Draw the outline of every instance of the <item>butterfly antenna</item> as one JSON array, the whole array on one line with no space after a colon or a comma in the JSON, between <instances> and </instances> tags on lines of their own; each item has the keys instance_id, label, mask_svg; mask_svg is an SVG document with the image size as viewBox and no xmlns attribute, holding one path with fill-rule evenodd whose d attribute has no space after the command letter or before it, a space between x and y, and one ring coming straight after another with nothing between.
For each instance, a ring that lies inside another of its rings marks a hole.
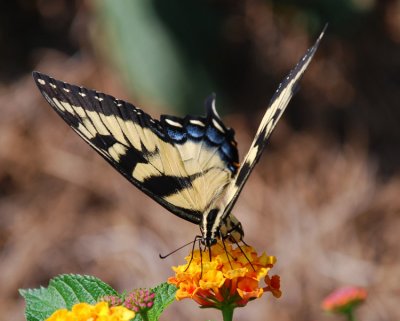
<instances>
[{"instance_id":1,"label":"butterfly antenna","mask_svg":"<svg viewBox=\"0 0 400 321\"><path fill-rule=\"evenodd\" d=\"M193 244L191 252L191 257L189 261L187 266L184 271L186 272L190 266L194 257L194 251L196 243L196 241L201 239L201 236L196 236L194 240L190 243L194 243ZM189 242L188 244L190 244Z\"/></svg>"},{"instance_id":2,"label":"butterfly antenna","mask_svg":"<svg viewBox=\"0 0 400 321\"><path fill-rule=\"evenodd\" d=\"M160 259L164 259L177 252L187 246L193 243L194 244L200 236L196 236L194 240L187 243L176 249L169 253L165 255L159 254ZM193 257L193 249L192 251L192 259ZM194 250L194 245L193 248Z\"/></svg>"}]
</instances>

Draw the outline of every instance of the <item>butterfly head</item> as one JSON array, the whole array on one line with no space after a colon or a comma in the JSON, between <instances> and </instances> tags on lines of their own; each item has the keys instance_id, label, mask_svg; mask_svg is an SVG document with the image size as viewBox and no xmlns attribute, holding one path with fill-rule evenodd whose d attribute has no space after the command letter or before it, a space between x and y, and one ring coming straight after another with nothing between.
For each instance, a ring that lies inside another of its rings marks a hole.
<instances>
[{"instance_id":1,"label":"butterfly head","mask_svg":"<svg viewBox=\"0 0 400 321\"><path fill-rule=\"evenodd\" d=\"M203 236L201 240L201 242L206 248L210 248L217 243L217 238L211 237L207 237Z\"/></svg>"}]
</instances>

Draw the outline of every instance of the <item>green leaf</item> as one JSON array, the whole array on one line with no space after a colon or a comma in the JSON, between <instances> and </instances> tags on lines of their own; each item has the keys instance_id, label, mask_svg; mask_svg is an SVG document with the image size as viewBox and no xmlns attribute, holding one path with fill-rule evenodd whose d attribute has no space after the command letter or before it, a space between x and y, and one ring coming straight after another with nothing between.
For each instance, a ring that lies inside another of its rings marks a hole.
<instances>
[{"instance_id":1,"label":"green leaf","mask_svg":"<svg viewBox=\"0 0 400 321\"><path fill-rule=\"evenodd\" d=\"M173 285L167 283L163 283L152 289L151 289L155 294L154 304L152 308L148 312L148 317L149 321L158 321L161 314L166 308L169 305L175 300L175 295L177 288ZM133 320L138 321L142 321L143 319L138 313Z\"/></svg>"},{"instance_id":2,"label":"green leaf","mask_svg":"<svg viewBox=\"0 0 400 321\"><path fill-rule=\"evenodd\" d=\"M65 302L60 294L52 288L47 289L42 287L38 289L30 289L24 290L22 289L19 291L22 297L24 297L26 303L25 316L28 321L40 321L44 320L52 314L56 310L60 308L65 308Z\"/></svg>"},{"instance_id":3,"label":"green leaf","mask_svg":"<svg viewBox=\"0 0 400 321\"><path fill-rule=\"evenodd\" d=\"M92 304L96 303L98 299L106 295L118 295L118 293L111 287L99 279L92 276L72 275L60 275L50 281L49 287L53 287L59 291L63 296L67 304L67 308L69 309L75 304L79 302L84 302Z\"/></svg>"},{"instance_id":4,"label":"green leaf","mask_svg":"<svg viewBox=\"0 0 400 321\"><path fill-rule=\"evenodd\" d=\"M56 310L64 308L71 309L73 305L82 302L93 304L100 298L106 295L119 295L116 291L108 285L97 278L91 276L71 275L60 275L51 280L47 288L42 287L38 289L34 289L20 290L20 294L24 297L26 304L25 314L27 321L41 321L46 319Z\"/></svg>"}]
</instances>

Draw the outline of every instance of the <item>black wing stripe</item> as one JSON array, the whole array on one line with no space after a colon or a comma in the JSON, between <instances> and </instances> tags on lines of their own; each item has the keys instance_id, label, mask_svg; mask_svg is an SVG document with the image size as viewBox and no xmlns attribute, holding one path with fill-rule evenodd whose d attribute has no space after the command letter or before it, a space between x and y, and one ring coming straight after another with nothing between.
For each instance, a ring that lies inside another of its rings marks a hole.
<instances>
[{"instance_id":1,"label":"black wing stripe","mask_svg":"<svg viewBox=\"0 0 400 321\"><path fill-rule=\"evenodd\" d=\"M313 47L309 49L296 66L289 74L279 86L272 98L258 129L252 144L234 181L231 182L227 189L225 197L225 206L220 219L224 219L231 211L252 170L258 161L265 147L272 132L283 113L291 98L302 76L312 59L326 30L326 25Z\"/></svg>"},{"instance_id":2,"label":"black wing stripe","mask_svg":"<svg viewBox=\"0 0 400 321\"><path fill-rule=\"evenodd\" d=\"M107 129L112 127L111 126L107 126L101 118L99 113L96 112L96 108L103 111L108 115L113 115L105 111L105 110L101 105L94 107L90 104L97 100L91 99L88 104L84 99L84 97L92 97L96 96L101 98L95 93L84 88L79 88L57 81L58 88L65 88L75 93L75 95L65 95L62 91L58 92L53 91L54 98L59 94L62 98L62 100L67 102L71 105L78 106L87 106L87 109L82 108L80 114L74 110L73 111L75 118L71 116L72 113L63 113L62 116L65 116L65 121L73 120L70 123L75 131L81 136L82 128L91 128L90 132L93 137L91 138L85 137L89 144L105 158L109 160L110 149L116 149L115 148L116 144L121 144L121 140L117 141L114 137L117 137L116 134L110 136L110 131ZM139 152L132 152L120 155L119 164L118 168L122 166L128 174L132 172L137 163L146 161ZM92 117L89 116L88 111L95 113L95 115L99 115L99 122L94 122ZM87 125L84 127L78 127L82 123ZM128 146L123 145L127 150ZM103 131L103 135L99 133ZM114 154L118 153L114 150ZM105 151L109 151L106 155ZM117 135L122 135L122 132ZM102 125L100 130L100 124ZM125 176L129 178L126 174Z\"/></svg>"},{"instance_id":3,"label":"black wing stripe","mask_svg":"<svg viewBox=\"0 0 400 321\"><path fill-rule=\"evenodd\" d=\"M83 91L86 96L90 96L94 99L89 99L89 104L84 102L83 98L80 98L77 87L61 82L57 81L57 85L65 91L60 91L59 93L63 101L67 102L71 106L77 106L77 108L73 108L69 114L75 116L78 120L78 127L74 128L81 132L84 129L79 124L86 124L85 128L90 128L90 131L93 137L89 138L90 144L100 148L104 154L105 151L109 154L118 154L114 149L118 144L122 144L121 140L116 140L115 137L119 137L114 133L110 132L110 127L105 124L101 116L101 113L98 113L94 110L102 110L101 105L96 103L100 98L93 92L87 90ZM82 108L78 106L89 106L89 108ZM126 149L129 147L125 145L121 147ZM56 97L57 93L54 89L54 96ZM72 94L68 95L65 93L72 93Z\"/></svg>"},{"instance_id":4,"label":"black wing stripe","mask_svg":"<svg viewBox=\"0 0 400 321\"><path fill-rule=\"evenodd\" d=\"M107 118L97 117L95 122L93 119L94 112L98 115L102 113L116 115L110 104L111 101L123 102L113 99L112 95L107 101L107 106L101 106L100 103L106 99L98 93L61 82L39 73L34 72L33 75L41 92L49 103L55 110L70 126L76 132L86 141L114 167L125 177L137 187L173 213L189 221L197 224L201 221L202 213L196 210L179 207L167 202L161 197L152 192L149 188L155 187L159 190L165 180L175 181L175 185L173 185L173 190L164 190L164 194L174 193L186 187L188 183L181 181L181 177L164 177L158 176L145 183L138 182L131 176L132 170L138 163L146 163L149 161L143 157L144 153L140 150L136 149L132 146L123 146L129 148L129 153L123 154L117 163L106 151L117 143L122 143L116 141L112 134L106 127L112 127L112 123L107 123ZM135 108L129 103L127 116L135 116L128 119L138 124L140 119L145 115L143 112L134 112ZM67 105L73 105L79 109L72 109ZM138 126L131 126L137 130ZM126 118L120 113L122 119ZM93 98L86 100L85 97ZM86 123L87 128L82 126ZM93 104L95 100L97 105ZM94 98L96 95L99 99Z\"/></svg>"}]
</instances>

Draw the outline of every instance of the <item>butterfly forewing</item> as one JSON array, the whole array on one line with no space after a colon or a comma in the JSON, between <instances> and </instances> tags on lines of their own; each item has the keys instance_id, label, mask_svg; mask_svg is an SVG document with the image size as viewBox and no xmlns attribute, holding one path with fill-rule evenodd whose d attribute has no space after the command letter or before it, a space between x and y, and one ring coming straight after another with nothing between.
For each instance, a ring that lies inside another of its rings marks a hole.
<instances>
[{"instance_id":1,"label":"butterfly forewing","mask_svg":"<svg viewBox=\"0 0 400 321\"><path fill-rule=\"evenodd\" d=\"M224 208L221 219L229 215L238 197L250 174L260 157L265 147L272 132L283 113L293 95L302 76L312 59L317 49L325 31L326 26L313 46L309 49L296 66L279 86L277 90L272 98L260 124L252 144L241 165L235 178L226 189L226 193L224 199Z\"/></svg>"},{"instance_id":2,"label":"butterfly forewing","mask_svg":"<svg viewBox=\"0 0 400 321\"><path fill-rule=\"evenodd\" d=\"M59 115L88 143L132 183L171 212L191 222L198 224L207 208L217 200L236 173L238 158L233 130L226 128L215 111L215 99L211 96L207 101L207 117L187 116L183 118L163 115L160 120L156 120L131 104L102 93L62 82L40 73L34 72L33 76L42 94Z\"/></svg>"}]
</instances>

